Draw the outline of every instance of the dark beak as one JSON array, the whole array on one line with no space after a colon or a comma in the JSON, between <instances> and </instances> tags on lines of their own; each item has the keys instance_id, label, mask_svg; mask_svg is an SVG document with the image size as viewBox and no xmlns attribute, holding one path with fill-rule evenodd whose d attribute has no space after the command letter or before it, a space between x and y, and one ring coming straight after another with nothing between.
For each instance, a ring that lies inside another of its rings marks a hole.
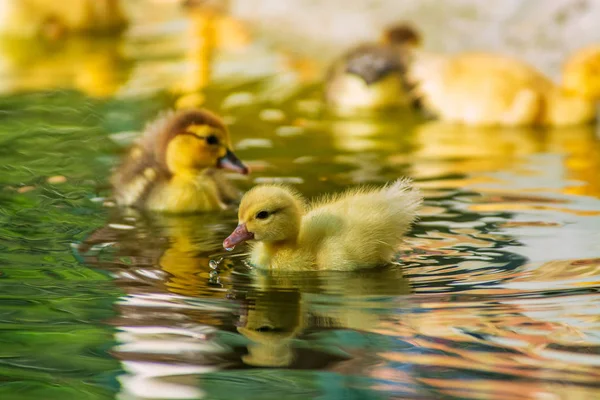
<instances>
[{"instance_id":1,"label":"dark beak","mask_svg":"<svg viewBox=\"0 0 600 400\"><path fill-rule=\"evenodd\" d=\"M245 224L239 224L236 228L223 242L223 247L228 251L232 250L237 245L246 241L254 238L254 234L248 231Z\"/></svg>"},{"instance_id":2,"label":"dark beak","mask_svg":"<svg viewBox=\"0 0 600 400\"><path fill-rule=\"evenodd\" d=\"M231 150L227 149L227 152L225 156L218 159L217 163L217 167L239 173L245 175L249 174L249 168L245 165L243 163Z\"/></svg>"}]
</instances>

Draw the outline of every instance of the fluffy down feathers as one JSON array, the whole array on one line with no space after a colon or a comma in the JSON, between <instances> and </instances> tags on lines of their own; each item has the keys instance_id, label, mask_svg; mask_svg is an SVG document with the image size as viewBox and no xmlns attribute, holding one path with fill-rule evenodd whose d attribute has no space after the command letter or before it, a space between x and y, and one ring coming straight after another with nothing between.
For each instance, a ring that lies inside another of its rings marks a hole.
<instances>
[{"instance_id":1,"label":"fluffy down feathers","mask_svg":"<svg viewBox=\"0 0 600 400\"><path fill-rule=\"evenodd\" d=\"M307 206L293 190L280 186L269 185L256 187L245 195L240 206L238 227L223 243L228 248L247 240L257 240L252 249L251 262L260 267L282 269L314 269L351 270L382 265L390 262L397 247L415 219L422 200L420 192L412 186L408 180L399 180L382 188L364 187L353 189L337 195L324 197Z\"/></svg>"},{"instance_id":2,"label":"fluffy down feathers","mask_svg":"<svg viewBox=\"0 0 600 400\"><path fill-rule=\"evenodd\" d=\"M594 120L596 112L595 105L600 95L600 79L596 73L589 73L600 64L600 47L580 50L567 62L563 72L563 87L557 85L536 69L518 60L507 56L485 53L467 53L451 56L435 55L416 51L407 70L407 80L414 88L413 94L428 111L445 121L474 126L528 126L535 125L558 126L581 124Z\"/></svg>"},{"instance_id":3,"label":"fluffy down feathers","mask_svg":"<svg viewBox=\"0 0 600 400\"><path fill-rule=\"evenodd\" d=\"M320 266L333 269L349 270L359 266L375 266L390 262L398 245L414 221L422 201L421 194L406 180L399 180L383 188L361 187L333 196L327 196L313 203L303 219L299 240L302 245L317 249L315 262Z\"/></svg>"}]
</instances>

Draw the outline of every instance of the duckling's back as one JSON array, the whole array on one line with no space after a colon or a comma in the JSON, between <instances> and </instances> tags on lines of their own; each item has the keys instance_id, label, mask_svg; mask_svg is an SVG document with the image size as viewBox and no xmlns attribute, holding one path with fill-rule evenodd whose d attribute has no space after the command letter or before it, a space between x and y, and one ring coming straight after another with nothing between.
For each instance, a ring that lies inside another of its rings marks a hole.
<instances>
[{"instance_id":1,"label":"duckling's back","mask_svg":"<svg viewBox=\"0 0 600 400\"><path fill-rule=\"evenodd\" d=\"M420 97L428 109L445 120L473 125L515 125L530 124L536 122L541 111L541 95L552 86L551 82L535 69L520 61L507 56L483 53L467 53L451 57L438 56L423 53L419 54L409 73L409 80L416 85L415 94Z\"/></svg>"},{"instance_id":2,"label":"duckling's back","mask_svg":"<svg viewBox=\"0 0 600 400\"><path fill-rule=\"evenodd\" d=\"M326 198L314 205L304 218L300 237L301 245L311 249L316 255L316 263L323 268L341 270L349 270L386 264L391 261L398 245L416 218L416 214L422 200L421 194L406 180L399 180L381 189L363 188L349 191L333 198Z\"/></svg>"}]
</instances>

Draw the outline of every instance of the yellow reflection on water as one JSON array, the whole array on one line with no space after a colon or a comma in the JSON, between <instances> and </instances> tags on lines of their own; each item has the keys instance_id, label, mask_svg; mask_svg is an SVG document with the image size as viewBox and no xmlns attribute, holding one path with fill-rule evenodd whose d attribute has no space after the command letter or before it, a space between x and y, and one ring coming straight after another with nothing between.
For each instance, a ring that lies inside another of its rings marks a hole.
<instances>
[{"instance_id":1,"label":"yellow reflection on water","mask_svg":"<svg viewBox=\"0 0 600 400\"><path fill-rule=\"evenodd\" d=\"M509 172L522 177L531 176L533 182L540 172L530 168L535 165L529 157L539 154L553 154L561 158L560 162L548 168L561 168L564 172L561 178L566 182L561 193L600 197L600 141L596 133L597 125L586 125L552 129L528 128L479 128L450 124L439 121L435 121L418 126L414 133L415 148L413 172L416 177L425 178L456 174L472 175L456 187L482 187L477 183L490 183L496 180L493 174L499 172ZM445 179L444 185L453 185ZM428 186L435 186L434 182L428 182ZM549 189L538 186L538 190ZM480 178L482 182L472 182ZM536 188L531 186L528 191Z\"/></svg>"},{"instance_id":2,"label":"yellow reflection on water","mask_svg":"<svg viewBox=\"0 0 600 400\"><path fill-rule=\"evenodd\" d=\"M439 121L434 121L423 124L415 129L415 148L414 156L418 161L418 167L414 171L417 176L423 178L454 174L468 174L503 170L513 167L519 163L523 156L533 154L540 151L543 147L543 134L537 130L530 128L480 128L451 124Z\"/></svg>"},{"instance_id":3,"label":"yellow reflection on water","mask_svg":"<svg viewBox=\"0 0 600 400\"><path fill-rule=\"evenodd\" d=\"M600 197L600 136L598 136L598 128L595 124L578 127L569 127L561 129L556 129L548 131L546 141L546 151L559 153L564 155L563 161L565 172L565 179L575 182L566 186L563 192L569 194Z\"/></svg>"},{"instance_id":4,"label":"yellow reflection on water","mask_svg":"<svg viewBox=\"0 0 600 400\"><path fill-rule=\"evenodd\" d=\"M403 276L400 268L392 267L383 269L357 273L329 273L325 271L296 274L273 271L258 271L253 274L253 288L245 297L245 312L240 317L237 330L251 341L248 345L248 355L243 357L243 362L251 366L284 367L289 366L296 361L291 341L303 332L312 329L349 329L361 331L368 331L380 323L382 317L369 310L371 303L367 300L373 296L397 296L410 293L408 282ZM338 295L335 305L321 307L312 299L323 294Z\"/></svg>"}]
</instances>

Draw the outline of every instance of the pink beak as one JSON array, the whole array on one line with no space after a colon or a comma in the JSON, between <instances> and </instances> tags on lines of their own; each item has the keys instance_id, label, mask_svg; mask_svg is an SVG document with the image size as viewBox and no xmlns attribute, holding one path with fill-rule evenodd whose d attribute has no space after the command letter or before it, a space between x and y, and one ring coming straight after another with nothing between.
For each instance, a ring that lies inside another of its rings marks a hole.
<instances>
[{"instance_id":1,"label":"pink beak","mask_svg":"<svg viewBox=\"0 0 600 400\"><path fill-rule=\"evenodd\" d=\"M245 224L239 224L235 229L228 237L224 240L223 245L224 248L229 251L233 250L235 246L246 241L254 238L254 233L248 232Z\"/></svg>"}]
</instances>

